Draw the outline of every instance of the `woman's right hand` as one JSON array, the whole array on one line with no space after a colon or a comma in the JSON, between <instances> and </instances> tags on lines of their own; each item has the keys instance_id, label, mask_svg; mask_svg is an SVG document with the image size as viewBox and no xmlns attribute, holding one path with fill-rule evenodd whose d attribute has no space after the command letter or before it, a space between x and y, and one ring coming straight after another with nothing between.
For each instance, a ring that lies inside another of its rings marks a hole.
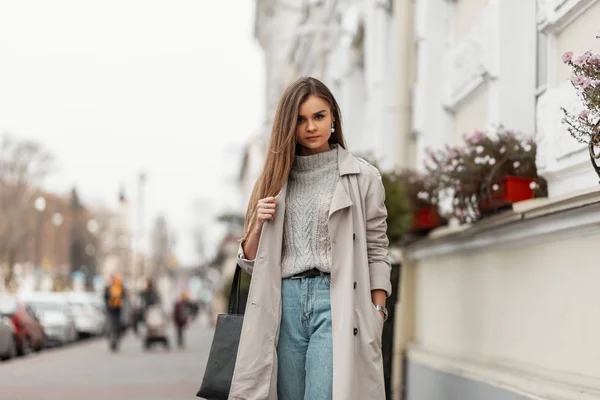
<instances>
[{"instance_id":1,"label":"woman's right hand","mask_svg":"<svg viewBox=\"0 0 600 400\"><path fill-rule=\"evenodd\" d=\"M265 222L269 221L274 219L278 203L275 197L269 197L259 200L257 207L257 222L256 226L257 230L260 230Z\"/></svg>"},{"instance_id":2,"label":"woman's right hand","mask_svg":"<svg viewBox=\"0 0 600 400\"><path fill-rule=\"evenodd\" d=\"M254 227L245 240L242 245L244 255L246 259L251 260L255 259L262 228L265 222L274 219L278 203L275 197L268 197L258 201L256 211L256 219L254 225Z\"/></svg>"}]
</instances>

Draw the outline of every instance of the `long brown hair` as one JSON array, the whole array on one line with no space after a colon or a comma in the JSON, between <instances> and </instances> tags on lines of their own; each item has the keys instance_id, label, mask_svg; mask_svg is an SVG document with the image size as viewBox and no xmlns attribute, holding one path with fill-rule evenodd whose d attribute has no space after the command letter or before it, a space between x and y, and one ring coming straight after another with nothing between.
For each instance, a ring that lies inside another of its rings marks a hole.
<instances>
[{"instance_id":1,"label":"long brown hair","mask_svg":"<svg viewBox=\"0 0 600 400\"><path fill-rule=\"evenodd\" d=\"M255 224L258 200L277 195L288 178L296 151L297 143L296 137L298 114L301 104L311 96L317 96L329 104L334 120L335 131L329 140L329 144L337 144L342 147L346 147L343 137L341 115L339 107L331 91L320 81L311 77L303 77L291 84L284 92L278 105L273 124L264 167L262 172L254 187L248 203L244 227L245 235L241 242L244 243Z\"/></svg>"}]
</instances>

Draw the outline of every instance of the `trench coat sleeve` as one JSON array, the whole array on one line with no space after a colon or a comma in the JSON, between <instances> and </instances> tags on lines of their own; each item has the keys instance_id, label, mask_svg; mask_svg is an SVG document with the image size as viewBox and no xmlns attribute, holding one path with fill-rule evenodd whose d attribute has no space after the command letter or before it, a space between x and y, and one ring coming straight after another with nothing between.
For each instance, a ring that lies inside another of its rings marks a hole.
<instances>
[{"instance_id":1,"label":"trench coat sleeve","mask_svg":"<svg viewBox=\"0 0 600 400\"><path fill-rule=\"evenodd\" d=\"M245 258L245 256L241 242L238 249L237 261L238 265L249 274L252 275L253 270L254 268L255 260L249 260Z\"/></svg>"},{"instance_id":2,"label":"trench coat sleeve","mask_svg":"<svg viewBox=\"0 0 600 400\"><path fill-rule=\"evenodd\" d=\"M392 292L391 279L391 266L388 257L388 246L389 242L386 234L387 228L387 210L385 204L385 190L379 174L375 173L371 179L368 188L365 201L366 209L366 238L371 290L385 290L389 298Z\"/></svg>"}]
</instances>

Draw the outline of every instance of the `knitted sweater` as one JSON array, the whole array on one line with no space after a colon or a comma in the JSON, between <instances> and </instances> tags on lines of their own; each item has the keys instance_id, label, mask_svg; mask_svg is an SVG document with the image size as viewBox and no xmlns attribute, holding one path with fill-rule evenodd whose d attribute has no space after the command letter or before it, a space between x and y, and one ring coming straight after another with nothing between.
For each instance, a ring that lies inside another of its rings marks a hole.
<instances>
[{"instance_id":1,"label":"knitted sweater","mask_svg":"<svg viewBox=\"0 0 600 400\"><path fill-rule=\"evenodd\" d=\"M295 156L293 166L289 176L286 196L282 256L282 279L314 268L326 272L331 272L331 248L328 227L328 220L330 207L334 191L339 179L337 146L333 146L330 151L308 156Z\"/></svg>"}]
</instances>

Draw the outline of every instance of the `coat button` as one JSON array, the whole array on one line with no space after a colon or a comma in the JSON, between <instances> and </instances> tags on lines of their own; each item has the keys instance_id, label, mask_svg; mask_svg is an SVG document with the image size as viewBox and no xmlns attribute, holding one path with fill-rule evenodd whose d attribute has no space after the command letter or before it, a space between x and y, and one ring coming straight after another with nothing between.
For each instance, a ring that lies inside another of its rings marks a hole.
<instances>
[{"instance_id":1,"label":"coat button","mask_svg":"<svg viewBox=\"0 0 600 400\"><path fill-rule=\"evenodd\" d=\"M355 337L358 333L358 329L356 328L354 328L353 333Z\"/></svg>"},{"instance_id":2,"label":"coat button","mask_svg":"<svg viewBox=\"0 0 600 400\"><path fill-rule=\"evenodd\" d=\"M357 282L354 282L353 287L355 290L357 286Z\"/></svg>"}]
</instances>

